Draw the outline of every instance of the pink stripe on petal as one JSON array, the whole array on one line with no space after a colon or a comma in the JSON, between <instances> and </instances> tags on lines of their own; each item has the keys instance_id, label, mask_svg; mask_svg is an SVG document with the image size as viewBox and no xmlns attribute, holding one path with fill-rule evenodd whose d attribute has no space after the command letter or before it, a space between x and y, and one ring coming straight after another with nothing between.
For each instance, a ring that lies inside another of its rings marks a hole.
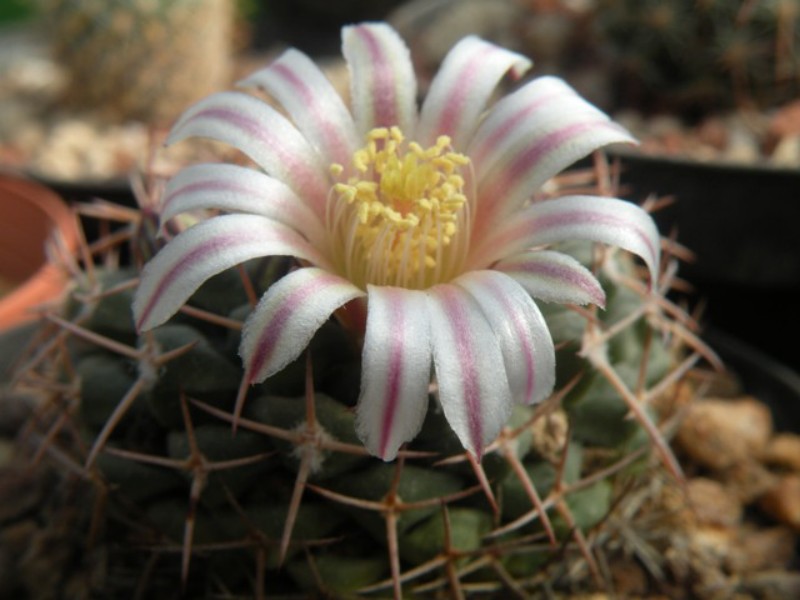
<instances>
[{"instance_id":1,"label":"pink stripe on petal","mask_svg":"<svg viewBox=\"0 0 800 600\"><path fill-rule=\"evenodd\" d=\"M458 278L455 283L468 291L478 304L499 343L509 384L516 399L528 404L543 400L552 390L554 383L555 354L547 326L537 306L523 288L511 277L495 271L472 271Z\"/></svg>"},{"instance_id":2,"label":"pink stripe on petal","mask_svg":"<svg viewBox=\"0 0 800 600\"><path fill-rule=\"evenodd\" d=\"M590 271L570 256L556 252L543 250L527 253L501 261L492 268L512 276L516 280L533 296L551 302L580 304L593 303L601 307L605 306L605 293L597 280Z\"/></svg>"},{"instance_id":3,"label":"pink stripe on petal","mask_svg":"<svg viewBox=\"0 0 800 600\"><path fill-rule=\"evenodd\" d=\"M485 161L487 156L496 150L502 141L524 124L527 119L543 107L549 105L554 99L558 98L559 94L551 93L540 98L526 105L519 110L513 113L487 135L474 149L469 152L470 156L476 164L480 164Z\"/></svg>"},{"instance_id":4,"label":"pink stripe on petal","mask_svg":"<svg viewBox=\"0 0 800 600\"><path fill-rule=\"evenodd\" d=\"M200 286L204 282L215 274L252 258L279 255L293 256L325 265L327 261L296 232L279 223L259 216L247 215L224 215L201 223L183 232L167 244L145 267L133 302L134 318L139 330L150 329L164 322L178 310Z\"/></svg>"},{"instance_id":5,"label":"pink stripe on petal","mask_svg":"<svg viewBox=\"0 0 800 600\"><path fill-rule=\"evenodd\" d=\"M452 350L459 358L462 370L461 392L467 410L468 426L472 447L478 456L482 453L483 445L483 428L480 384L478 380L478 369L474 350L475 340L469 336L471 324L467 316L462 296L457 292L457 288L450 287L440 295L446 312L447 311L455 345Z\"/></svg>"},{"instance_id":6,"label":"pink stripe on petal","mask_svg":"<svg viewBox=\"0 0 800 600\"><path fill-rule=\"evenodd\" d=\"M389 348L389 354L387 384L387 390L379 445L381 457L386 457L389 451L390 437L392 433L398 408L401 389L401 382L403 375L403 364L402 345L407 340L403 340ZM398 306L397 298L391 298L388 302L396 321L392 325L401 336L404 329L404 316L402 307Z\"/></svg>"},{"instance_id":7,"label":"pink stripe on petal","mask_svg":"<svg viewBox=\"0 0 800 600\"><path fill-rule=\"evenodd\" d=\"M408 49L395 30L383 23L365 23L359 25L344 27L342 31L343 53L351 71L351 91L353 111L359 131L363 135L375 127L388 127L397 126L407 134L413 131L416 118L416 80Z\"/></svg>"},{"instance_id":8,"label":"pink stripe on petal","mask_svg":"<svg viewBox=\"0 0 800 600\"><path fill-rule=\"evenodd\" d=\"M468 60L461 68L456 77L463 92L452 95L441 112L429 135L431 141L436 139L440 135L444 134L453 136L460 128L460 121L465 117L464 111L468 98L463 91L474 88L477 80L482 77L481 66L489 55L494 54L495 48L488 45L483 47Z\"/></svg>"},{"instance_id":9,"label":"pink stripe on petal","mask_svg":"<svg viewBox=\"0 0 800 600\"><path fill-rule=\"evenodd\" d=\"M525 392L524 397L526 403L530 402L535 392L536 380L534 360L534 352L528 324L523 318L504 291L494 282L490 282L487 287L492 293L498 309L506 316L507 322L510 326L517 341L520 352L525 364Z\"/></svg>"},{"instance_id":10,"label":"pink stripe on petal","mask_svg":"<svg viewBox=\"0 0 800 600\"><path fill-rule=\"evenodd\" d=\"M284 182L301 196L320 216L324 215L324 208L330 183L327 172L320 162L320 157L295 127L284 117L263 102L251 96L235 92L222 92L209 97L189 109L172 130L167 143L171 143L193 136L208 137L234 146L249 156L268 173Z\"/></svg>"},{"instance_id":11,"label":"pink stripe on petal","mask_svg":"<svg viewBox=\"0 0 800 600\"><path fill-rule=\"evenodd\" d=\"M475 247L469 262L472 268L480 268L533 247L572 240L586 240L616 246L640 256L648 266L652 280L657 278L660 252L660 240L657 228L650 215L631 202L612 198L585 196L569 196L537 203L513 214L513 218L505 219Z\"/></svg>"},{"instance_id":12,"label":"pink stripe on petal","mask_svg":"<svg viewBox=\"0 0 800 600\"><path fill-rule=\"evenodd\" d=\"M422 426L428 405L428 387L430 380L431 357L429 324L425 294L419 291L379 286L369 286L367 324L362 359L362 382L356 417L356 430L368 450L385 460L393 459L403 443L413 438Z\"/></svg>"},{"instance_id":13,"label":"pink stripe on petal","mask_svg":"<svg viewBox=\"0 0 800 600\"><path fill-rule=\"evenodd\" d=\"M288 175L291 184L301 191L313 185L318 177L319 170L311 168L309 164L298 159L296 155L288 151L287 145L274 132L263 128L258 121L237 111L222 108L204 110L198 113L197 117L206 117L226 122L245 132L259 142L269 147L275 155L275 160L280 163ZM324 191L321 186L317 186L316 192ZM265 165L268 169L270 165Z\"/></svg>"},{"instance_id":14,"label":"pink stripe on petal","mask_svg":"<svg viewBox=\"0 0 800 600\"><path fill-rule=\"evenodd\" d=\"M649 263L656 261L659 254L659 250L651 234L638 227L632 227L630 222L611 215L585 211L576 211L569 213L554 214L540 217L536 228L531 231L533 244L544 243L550 239L556 240L558 236L554 232L561 228L568 228L578 224L583 228L598 227L612 229L622 229L638 238L647 251L642 256Z\"/></svg>"},{"instance_id":15,"label":"pink stripe on petal","mask_svg":"<svg viewBox=\"0 0 800 600\"><path fill-rule=\"evenodd\" d=\"M291 116L295 124L314 145L326 163L337 162L344 165L358 144L352 117L337 92L312 60L298 50L290 49L269 66L245 79L241 84L259 86L278 100Z\"/></svg>"},{"instance_id":16,"label":"pink stripe on petal","mask_svg":"<svg viewBox=\"0 0 800 600\"><path fill-rule=\"evenodd\" d=\"M192 265L209 256L224 252L229 249L255 239L254 237L246 237L239 234L229 235L230 236L216 238L184 255L165 272L160 274L159 281L140 313L136 321L137 330L141 330L150 317L153 311L170 288L178 279L177 275Z\"/></svg>"},{"instance_id":17,"label":"pink stripe on petal","mask_svg":"<svg viewBox=\"0 0 800 600\"><path fill-rule=\"evenodd\" d=\"M480 304L467 290L454 283L438 285L426 291L431 322L432 345L439 399L447 420L465 448L479 457L484 447L498 435L510 415L513 401L501 343Z\"/></svg>"},{"instance_id":18,"label":"pink stripe on petal","mask_svg":"<svg viewBox=\"0 0 800 600\"><path fill-rule=\"evenodd\" d=\"M244 325L240 353L245 363L248 384L260 382L278 372L300 355L316 332L335 310L356 297L363 296L364 292L337 275L312 267L296 270L277 282L267 291Z\"/></svg>"},{"instance_id":19,"label":"pink stripe on petal","mask_svg":"<svg viewBox=\"0 0 800 600\"><path fill-rule=\"evenodd\" d=\"M492 92L505 74L510 71L515 75L519 75L529 68L531 63L527 58L473 36L468 36L460 41L447 55L439 71L434 78L422 108L417 135L418 140L424 145L433 143L439 135L449 135L455 147L465 146L473 134Z\"/></svg>"},{"instance_id":20,"label":"pink stripe on petal","mask_svg":"<svg viewBox=\"0 0 800 600\"><path fill-rule=\"evenodd\" d=\"M331 123L330 113L324 113L324 107L319 104L317 96L306 86L304 81L300 79L296 73L284 65L276 65L276 72L294 91L299 96L300 104L306 108L309 117L320 132L324 141L325 154L331 162L343 162L355 148L351 141L338 129Z\"/></svg>"},{"instance_id":21,"label":"pink stripe on petal","mask_svg":"<svg viewBox=\"0 0 800 600\"><path fill-rule=\"evenodd\" d=\"M468 149L468 153L483 172L495 162L492 156L516 140L525 140L536 136L538 132L547 130L557 120L569 122L579 114L595 113L602 114L578 96L576 92L562 80L551 76L546 76L535 79L496 103L481 123Z\"/></svg>"},{"instance_id":22,"label":"pink stripe on petal","mask_svg":"<svg viewBox=\"0 0 800 600\"><path fill-rule=\"evenodd\" d=\"M326 234L318 216L288 186L276 179L256 170L235 165L220 163L205 163L186 167L167 183L160 217L162 226L171 218L187 211L211 209L259 215L278 221L299 232L316 244L322 244Z\"/></svg>"},{"instance_id":23,"label":"pink stripe on petal","mask_svg":"<svg viewBox=\"0 0 800 600\"><path fill-rule=\"evenodd\" d=\"M505 210L512 210L528 198L548 179L558 171L609 141L623 141L624 138L599 141L582 148L575 145L576 139L587 132L596 133L601 130L611 131L615 133L623 131L617 125L604 119L593 119L572 124L548 133L523 150L513 153L507 162L500 162L492 174L484 178L479 185L479 211L484 217L493 213L495 206L502 205ZM558 167L543 169L542 164L554 160ZM566 150L570 151L568 155L560 156Z\"/></svg>"},{"instance_id":24,"label":"pink stripe on petal","mask_svg":"<svg viewBox=\"0 0 800 600\"><path fill-rule=\"evenodd\" d=\"M320 276L305 287L295 289L284 298L280 306L272 315L268 323L261 333L255 345L256 351L251 357L248 364L249 384L253 383L260 378L260 374L278 346L281 336L285 330L288 323L300 304L304 303L311 295L319 292L325 285L333 282L333 278L327 278Z\"/></svg>"},{"instance_id":25,"label":"pink stripe on petal","mask_svg":"<svg viewBox=\"0 0 800 600\"><path fill-rule=\"evenodd\" d=\"M378 41L371 30L367 28L358 28L357 33L364 43L369 53L369 59L373 64L371 87L373 91L373 123L375 127L390 127L398 123L397 105L395 95L395 81L387 60Z\"/></svg>"},{"instance_id":26,"label":"pink stripe on petal","mask_svg":"<svg viewBox=\"0 0 800 600\"><path fill-rule=\"evenodd\" d=\"M568 127L552 132L516 156L504 173L504 177L500 185L518 182L531 173L544 157L550 156L566 143L570 142L576 137L584 132L601 129L608 129L618 132L622 131L620 127L612 122L602 119L576 123Z\"/></svg>"}]
</instances>

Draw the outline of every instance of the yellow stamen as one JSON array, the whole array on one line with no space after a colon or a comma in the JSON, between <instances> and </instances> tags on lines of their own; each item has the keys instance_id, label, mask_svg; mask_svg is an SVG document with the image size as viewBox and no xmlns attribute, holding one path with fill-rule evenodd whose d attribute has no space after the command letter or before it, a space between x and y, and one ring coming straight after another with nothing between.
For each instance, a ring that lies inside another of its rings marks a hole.
<instances>
[{"instance_id":1,"label":"yellow stamen","mask_svg":"<svg viewBox=\"0 0 800 600\"><path fill-rule=\"evenodd\" d=\"M423 148L416 142L406 142L399 128L375 128L368 133L365 146L353 154L351 172L356 174L333 185L331 201L336 203L333 207L331 226L341 255L339 259L349 279L362 287L371 284L419 288L434 284L442 273L442 257L464 224L467 200L464 190L465 180L460 172L470 163L467 157L451 150L449 137L441 135L430 148ZM334 164L329 168L333 177L340 177L346 171L342 165Z\"/></svg>"}]
</instances>

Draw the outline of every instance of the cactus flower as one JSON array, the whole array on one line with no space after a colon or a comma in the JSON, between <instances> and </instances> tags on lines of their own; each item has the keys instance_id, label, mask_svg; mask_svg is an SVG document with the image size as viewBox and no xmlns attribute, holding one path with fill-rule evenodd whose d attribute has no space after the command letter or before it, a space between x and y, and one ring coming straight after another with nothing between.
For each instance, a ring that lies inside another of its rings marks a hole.
<instances>
[{"instance_id":1,"label":"cactus flower","mask_svg":"<svg viewBox=\"0 0 800 600\"><path fill-rule=\"evenodd\" d=\"M519 77L532 65L527 58L472 36L462 40L447 55L419 109L410 52L395 31L386 24L368 23L343 28L343 53L352 75L350 110L316 65L294 48L240 84L265 90L284 110L280 112L254 95L237 91L217 93L192 106L175 124L169 143L196 136L212 138L242 150L259 168L225 164L198 164L183 169L166 185L161 222L191 209L212 208L222 212L176 235L146 266L133 304L137 329L148 330L166 322L207 278L251 258L279 255L295 257L298 267L270 287L244 323L240 349L247 385L263 382L299 356L322 324L335 315L363 342L361 388L356 419L358 434L370 452L388 461L421 430L432 388L445 416L464 447L477 458L503 427L515 402L530 404L548 397L555 383L555 357L552 339L536 301L604 305L604 291L591 272L571 257L550 248L555 242L585 240L617 246L640 256L655 278L659 260L659 236L651 218L640 208L623 200L578 195L534 202L533 195L542 184L575 161L608 144L633 141L629 134L558 79L550 76L532 80L490 106L490 96L506 73Z\"/></svg>"}]
</instances>

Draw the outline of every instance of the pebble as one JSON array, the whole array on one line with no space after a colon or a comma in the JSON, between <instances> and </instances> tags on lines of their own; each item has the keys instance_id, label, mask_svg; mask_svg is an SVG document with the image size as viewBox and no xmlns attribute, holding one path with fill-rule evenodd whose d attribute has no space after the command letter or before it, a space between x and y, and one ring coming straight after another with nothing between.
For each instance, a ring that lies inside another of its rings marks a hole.
<instances>
[{"instance_id":1,"label":"pebble","mask_svg":"<svg viewBox=\"0 0 800 600\"><path fill-rule=\"evenodd\" d=\"M720 476L731 491L743 504L750 504L756 501L776 484L778 476L771 472L762 464L756 460L751 459L739 462L719 473Z\"/></svg>"},{"instance_id":2,"label":"pebble","mask_svg":"<svg viewBox=\"0 0 800 600\"><path fill-rule=\"evenodd\" d=\"M796 537L791 529L781 526L760 529L746 526L739 530L737 542L731 549L731 553L727 561L728 566L731 571L739 573L751 573L786 566L794 559Z\"/></svg>"},{"instance_id":3,"label":"pebble","mask_svg":"<svg viewBox=\"0 0 800 600\"><path fill-rule=\"evenodd\" d=\"M787 469L793 471L800 472L800 435L793 433L777 433L770 441L764 451L762 459L766 464Z\"/></svg>"},{"instance_id":4,"label":"pebble","mask_svg":"<svg viewBox=\"0 0 800 600\"><path fill-rule=\"evenodd\" d=\"M781 139L777 144L771 156L771 162L777 166L790 167L796 167L800 162L800 135L793 135Z\"/></svg>"},{"instance_id":5,"label":"pebble","mask_svg":"<svg viewBox=\"0 0 800 600\"><path fill-rule=\"evenodd\" d=\"M727 527L734 527L742 520L743 506L737 497L723 484L718 481L703 477L695 477L686 482L689 504L697 523L704 525Z\"/></svg>"},{"instance_id":6,"label":"pebble","mask_svg":"<svg viewBox=\"0 0 800 600\"><path fill-rule=\"evenodd\" d=\"M688 408L686 415L677 433L677 442L686 453L700 464L715 470L721 470L761 455L766 447L772 432L772 420L769 408L751 396L736 400L717 399L711 398L696 403Z\"/></svg>"},{"instance_id":7,"label":"pebble","mask_svg":"<svg viewBox=\"0 0 800 600\"><path fill-rule=\"evenodd\" d=\"M777 521L790 526L796 531L800 531L800 474L789 474L781 477L776 485L763 495L759 503L762 510Z\"/></svg>"}]
</instances>

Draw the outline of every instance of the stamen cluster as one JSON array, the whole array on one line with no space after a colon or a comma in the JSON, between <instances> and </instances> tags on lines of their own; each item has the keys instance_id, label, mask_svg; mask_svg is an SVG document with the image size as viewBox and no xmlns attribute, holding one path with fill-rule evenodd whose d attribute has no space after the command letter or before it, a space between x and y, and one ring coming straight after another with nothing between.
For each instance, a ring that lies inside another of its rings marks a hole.
<instances>
[{"instance_id":1,"label":"stamen cluster","mask_svg":"<svg viewBox=\"0 0 800 600\"><path fill-rule=\"evenodd\" d=\"M446 252L459 232L465 229L469 215L467 197L464 193L465 180L460 171L471 162L466 156L451 150L449 136L440 136L432 147L424 148L414 141L407 142L399 127L373 129L368 133L366 145L354 153L352 161L353 176L333 186L328 213L329 223L334 236L342 242L333 245L343 250L343 255L338 257L346 277L364 289L367 284L400 286L420 289L442 280L446 273L451 273L458 260L458 252ZM335 177L345 172L343 165L333 164L330 170Z\"/></svg>"}]
</instances>

